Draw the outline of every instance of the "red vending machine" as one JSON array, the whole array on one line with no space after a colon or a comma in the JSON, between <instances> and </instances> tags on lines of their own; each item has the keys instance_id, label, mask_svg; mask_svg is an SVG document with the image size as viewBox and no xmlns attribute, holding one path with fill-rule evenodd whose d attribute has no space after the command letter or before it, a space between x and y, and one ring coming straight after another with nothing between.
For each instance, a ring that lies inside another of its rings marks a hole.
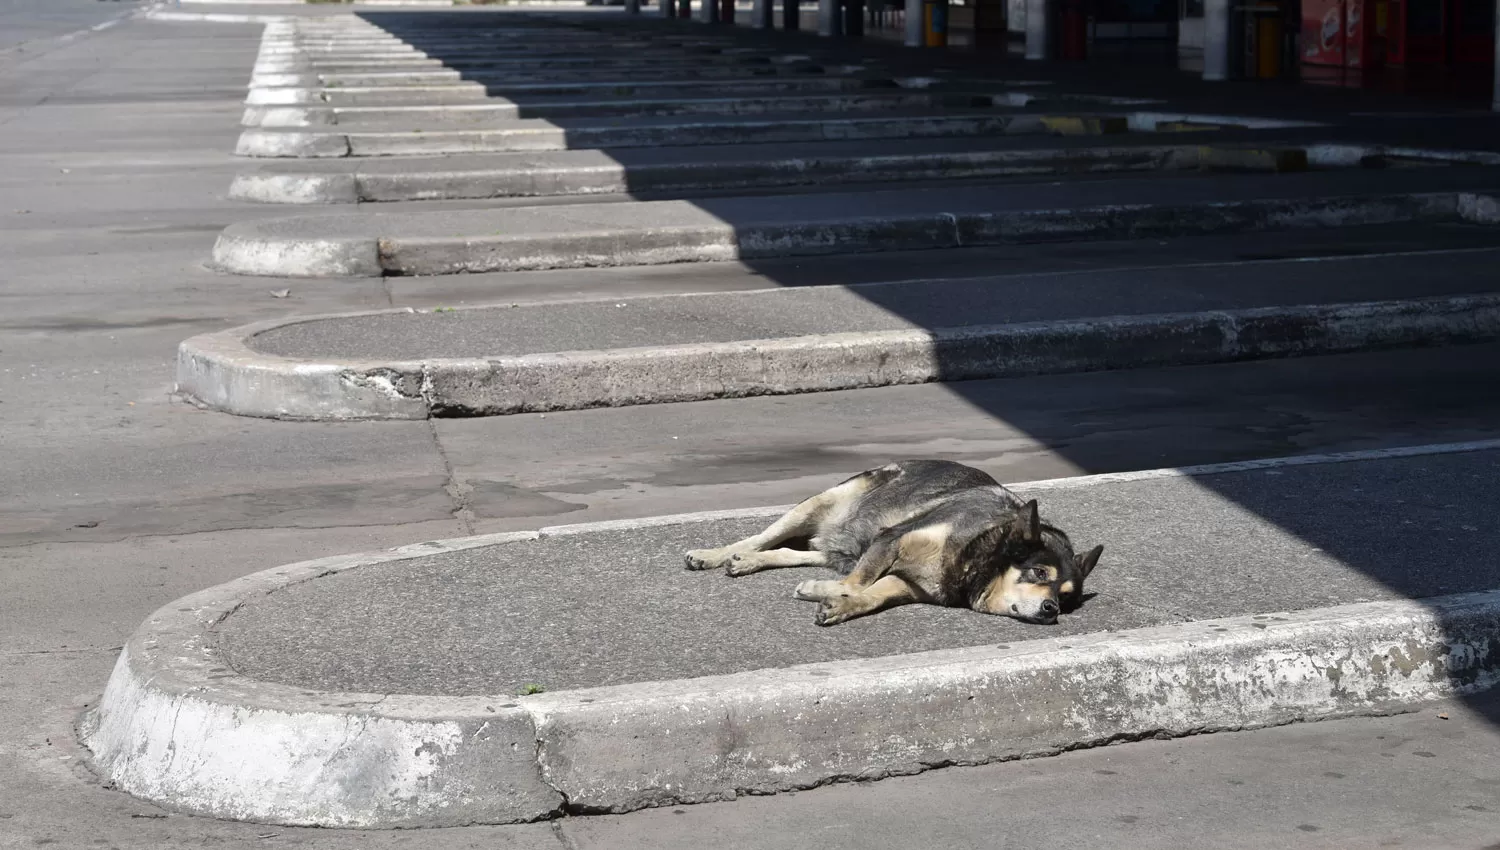
<instances>
[{"instance_id":1,"label":"red vending machine","mask_svg":"<svg viewBox=\"0 0 1500 850\"><path fill-rule=\"evenodd\" d=\"M1495 0L1383 0L1375 9L1375 33L1379 38L1385 63L1392 66L1420 69L1458 69L1463 73L1472 73L1481 82L1487 81L1481 67L1492 65L1494 53Z\"/></svg>"},{"instance_id":2,"label":"red vending machine","mask_svg":"<svg viewBox=\"0 0 1500 850\"><path fill-rule=\"evenodd\" d=\"M1354 69L1378 68L1384 63L1388 0L1302 0L1303 18L1303 65L1330 66Z\"/></svg>"},{"instance_id":3,"label":"red vending machine","mask_svg":"<svg viewBox=\"0 0 1500 850\"><path fill-rule=\"evenodd\" d=\"M1321 66L1344 66L1344 54L1343 0L1302 0L1303 64Z\"/></svg>"},{"instance_id":4,"label":"red vending machine","mask_svg":"<svg viewBox=\"0 0 1500 850\"><path fill-rule=\"evenodd\" d=\"M1389 0L1302 0L1302 64L1369 69L1382 66L1386 60L1386 29L1388 25Z\"/></svg>"}]
</instances>

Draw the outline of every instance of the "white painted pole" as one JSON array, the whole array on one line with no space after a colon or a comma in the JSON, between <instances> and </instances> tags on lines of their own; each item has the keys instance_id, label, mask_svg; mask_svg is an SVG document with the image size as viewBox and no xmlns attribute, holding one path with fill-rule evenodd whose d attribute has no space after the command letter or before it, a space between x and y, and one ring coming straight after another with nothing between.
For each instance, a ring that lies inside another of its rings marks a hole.
<instances>
[{"instance_id":1,"label":"white painted pole","mask_svg":"<svg viewBox=\"0 0 1500 850\"><path fill-rule=\"evenodd\" d=\"M1030 60L1047 60L1051 54L1050 36L1050 0L1026 0L1025 59Z\"/></svg>"},{"instance_id":2,"label":"white painted pole","mask_svg":"<svg viewBox=\"0 0 1500 850\"><path fill-rule=\"evenodd\" d=\"M1231 18L1229 0L1205 0L1203 62L1202 78L1207 81L1223 81L1229 78L1230 58L1229 51Z\"/></svg>"},{"instance_id":3,"label":"white painted pole","mask_svg":"<svg viewBox=\"0 0 1500 850\"><path fill-rule=\"evenodd\" d=\"M924 45L922 16L923 12L922 0L905 0L904 7L904 45L908 47L920 47Z\"/></svg>"}]
</instances>

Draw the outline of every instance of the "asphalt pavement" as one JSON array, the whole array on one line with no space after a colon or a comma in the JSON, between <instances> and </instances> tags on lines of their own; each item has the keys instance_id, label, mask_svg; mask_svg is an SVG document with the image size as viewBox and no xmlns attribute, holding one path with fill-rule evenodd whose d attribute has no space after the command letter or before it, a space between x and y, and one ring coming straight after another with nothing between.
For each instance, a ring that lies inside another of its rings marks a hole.
<instances>
[{"instance_id":1,"label":"asphalt pavement","mask_svg":"<svg viewBox=\"0 0 1500 850\"><path fill-rule=\"evenodd\" d=\"M0 498L0 764L0 845L147 848L204 846L434 847L805 846L811 834L828 846L1065 846L1350 847L1482 848L1498 837L1495 708L1487 701L1434 705L1418 713L1096 749L1061 756L699 806L541 824L411 832L320 831L206 820L163 811L106 787L85 768L71 725L99 693L123 641L154 609L186 594L273 564L489 530L794 501L828 479L896 456L937 454L982 464L1009 481L1354 448L1498 437L1494 393L1500 363L1492 346L1178 369L914 387L469 421L323 424L236 419L191 408L171 398L173 349L183 337L254 321L318 312L589 295L732 289L798 280L856 282L1038 260L1006 250L782 261L699 269L591 270L423 279L295 281L221 276L203 267L216 232L267 210L223 199L231 180L247 166L231 157L258 26L128 21L1 71L0 90L21 93L0 140L0 250L6 257L0 320ZM1227 236L1182 249L1214 256L1336 255L1337 243ZM1165 246L1104 243L1054 248L1057 261L1098 266ZM1463 574L1433 567L1413 580L1442 584ZM1289 534L1307 519L1265 508ZM1340 557L1346 568L1373 553Z\"/></svg>"},{"instance_id":2,"label":"asphalt pavement","mask_svg":"<svg viewBox=\"0 0 1500 850\"><path fill-rule=\"evenodd\" d=\"M549 352L664 346L918 328L935 329L1129 315L1472 294L1492 291L1500 236L1485 229L1457 227L1403 227L1407 235L1428 243L1473 241L1472 246L1407 255L1382 255L1382 238L1394 228L1355 229L1344 236L1348 243L1367 241L1372 256L1332 258L1315 264L1294 260L1115 269L1100 273L1019 274L843 287L789 287L734 293L562 302L418 313L395 312L293 323L256 334L247 341L254 351L302 360L469 358ZM1439 280L1425 277L1424 272L1440 262L1446 272Z\"/></svg>"},{"instance_id":3,"label":"asphalt pavement","mask_svg":"<svg viewBox=\"0 0 1500 850\"><path fill-rule=\"evenodd\" d=\"M52 41L61 36L77 37L99 26L133 12L141 3L137 0L5 0L0 5L0 62L12 61L14 52L28 52L46 49Z\"/></svg>"}]
</instances>

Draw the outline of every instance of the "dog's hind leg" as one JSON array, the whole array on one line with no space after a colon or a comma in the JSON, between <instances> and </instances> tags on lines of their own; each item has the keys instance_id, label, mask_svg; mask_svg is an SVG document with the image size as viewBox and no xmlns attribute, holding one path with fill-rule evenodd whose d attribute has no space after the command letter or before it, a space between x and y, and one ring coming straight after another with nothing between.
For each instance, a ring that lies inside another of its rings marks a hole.
<instances>
[{"instance_id":1,"label":"dog's hind leg","mask_svg":"<svg viewBox=\"0 0 1500 850\"><path fill-rule=\"evenodd\" d=\"M760 552L800 536L810 536L827 509L825 502L826 493L822 493L796 506L760 533L720 548L691 550L686 555L686 565L689 570L705 570L728 566L730 559L737 555Z\"/></svg>"},{"instance_id":2,"label":"dog's hind leg","mask_svg":"<svg viewBox=\"0 0 1500 850\"><path fill-rule=\"evenodd\" d=\"M720 548L691 550L685 555L688 570L705 570L728 566L732 556L768 550L796 537L812 537L825 518L848 507L881 480L871 475L861 475L850 479L797 505L760 533Z\"/></svg>"},{"instance_id":3,"label":"dog's hind leg","mask_svg":"<svg viewBox=\"0 0 1500 850\"><path fill-rule=\"evenodd\" d=\"M923 601L919 591L899 576L886 575L865 588L824 598L815 617L815 624L822 626L830 626L896 606Z\"/></svg>"},{"instance_id":4,"label":"dog's hind leg","mask_svg":"<svg viewBox=\"0 0 1500 850\"><path fill-rule=\"evenodd\" d=\"M830 560L824 552L781 548L763 551L741 553L731 555L725 567L727 573L731 576L742 576L768 569L793 567L826 566Z\"/></svg>"}]
</instances>

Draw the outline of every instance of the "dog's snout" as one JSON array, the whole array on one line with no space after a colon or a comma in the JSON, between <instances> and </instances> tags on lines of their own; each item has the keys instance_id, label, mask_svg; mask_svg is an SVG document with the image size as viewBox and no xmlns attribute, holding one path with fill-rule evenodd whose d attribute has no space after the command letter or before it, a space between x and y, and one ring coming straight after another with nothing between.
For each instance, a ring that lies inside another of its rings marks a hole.
<instances>
[{"instance_id":1,"label":"dog's snout","mask_svg":"<svg viewBox=\"0 0 1500 850\"><path fill-rule=\"evenodd\" d=\"M1060 608L1057 602L1049 599L1041 601L1039 611L1042 616L1050 618L1054 618L1060 613Z\"/></svg>"}]
</instances>

